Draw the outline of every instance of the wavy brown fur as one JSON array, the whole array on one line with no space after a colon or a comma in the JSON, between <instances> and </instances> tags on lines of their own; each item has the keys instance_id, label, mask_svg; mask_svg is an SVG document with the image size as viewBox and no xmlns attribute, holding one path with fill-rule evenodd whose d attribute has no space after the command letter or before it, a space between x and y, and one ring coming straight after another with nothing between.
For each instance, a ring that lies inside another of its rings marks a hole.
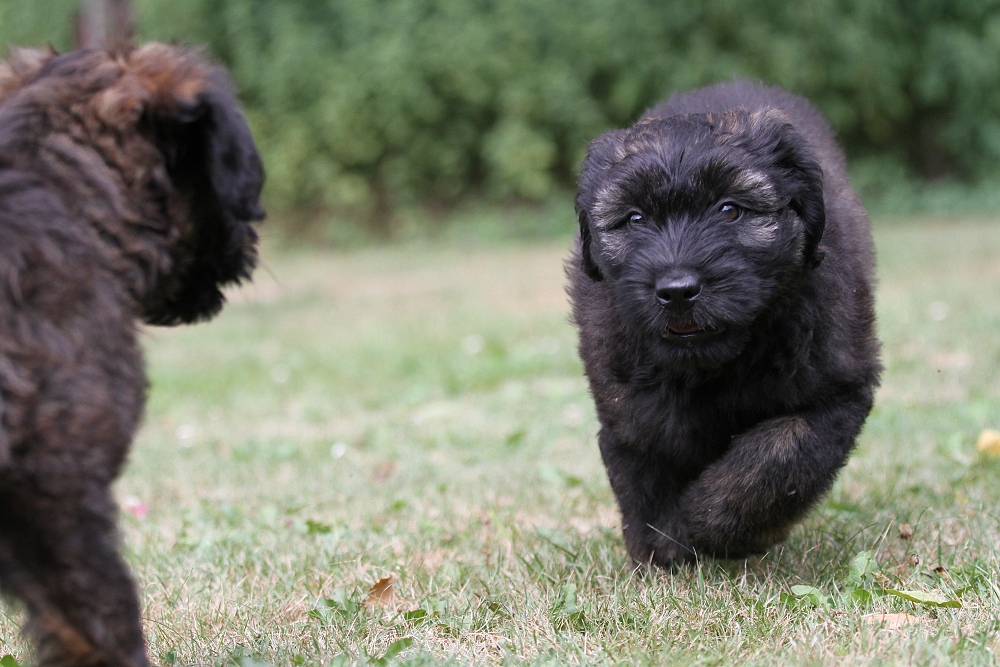
<instances>
[{"instance_id":1,"label":"wavy brown fur","mask_svg":"<svg viewBox=\"0 0 1000 667\"><path fill-rule=\"evenodd\" d=\"M27 634L36 641L41 665L147 665L138 600L132 579L119 554L115 505L108 488L120 472L142 413L147 386L135 323L178 324L209 318L223 306L222 286L248 279L255 263L257 235L250 223L264 216L258 200L264 172L226 73L190 49L152 44L124 52L81 51L58 55L50 51L17 51L0 68L0 590L28 606Z\"/></svg>"}]
</instances>

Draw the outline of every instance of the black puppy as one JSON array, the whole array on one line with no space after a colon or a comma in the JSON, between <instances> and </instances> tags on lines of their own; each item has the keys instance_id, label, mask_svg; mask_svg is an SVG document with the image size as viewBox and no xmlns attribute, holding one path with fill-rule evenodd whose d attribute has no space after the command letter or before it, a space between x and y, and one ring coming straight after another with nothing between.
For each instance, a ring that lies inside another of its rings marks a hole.
<instances>
[{"instance_id":1,"label":"black puppy","mask_svg":"<svg viewBox=\"0 0 1000 667\"><path fill-rule=\"evenodd\" d=\"M589 145L576 200L581 236L567 267L580 351L601 422L600 450L622 513L625 542L635 563L669 566L705 555L732 559L761 551L784 538L792 525L830 488L870 410L881 369L874 329L872 282L874 257L867 215L847 181L844 158L822 116L804 100L779 89L738 81L680 95L653 109L633 127L604 134Z\"/></svg>"}]
</instances>

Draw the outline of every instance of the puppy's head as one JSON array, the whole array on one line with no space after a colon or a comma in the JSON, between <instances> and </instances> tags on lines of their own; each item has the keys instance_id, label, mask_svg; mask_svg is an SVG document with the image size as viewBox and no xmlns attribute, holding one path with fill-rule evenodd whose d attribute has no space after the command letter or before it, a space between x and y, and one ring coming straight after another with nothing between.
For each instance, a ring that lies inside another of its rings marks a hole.
<instances>
[{"instance_id":1,"label":"puppy's head","mask_svg":"<svg viewBox=\"0 0 1000 667\"><path fill-rule=\"evenodd\" d=\"M618 310L635 335L648 337L648 347L664 363L683 368L713 368L739 355L749 338L752 325L788 291L795 276L816 266L822 257L817 249L825 224L821 171L807 142L780 111L750 112L740 109L719 114L695 114L643 120L631 128L602 135L590 145L581 173L576 203L580 227L579 257L588 280L609 282Z\"/></svg>"},{"instance_id":2,"label":"puppy's head","mask_svg":"<svg viewBox=\"0 0 1000 667\"><path fill-rule=\"evenodd\" d=\"M137 121L144 132L150 132L163 157L172 195L180 199L172 214L187 217L187 237L181 240L184 256L178 262L179 273L164 281L161 291L146 305L145 320L156 325L188 322L213 316L225 302L219 287L247 279L255 265L257 233L250 223L266 217L259 198L264 179L262 164L252 136L225 72L204 62L194 52L152 44L131 53L126 60L126 79L134 77L141 87L144 105Z\"/></svg>"},{"instance_id":3,"label":"puppy's head","mask_svg":"<svg viewBox=\"0 0 1000 667\"><path fill-rule=\"evenodd\" d=\"M36 141L43 169L74 194L67 203L78 218L89 218L129 261L143 269L143 277L131 278L142 318L149 323L171 325L212 317L225 302L220 287L248 279L255 264L257 235L251 223L265 217L259 201L264 176L260 158L225 71L207 62L197 50L154 43L120 53L87 50L61 54L34 52L17 53L0 73L0 91L7 116L44 121L25 121L17 132Z\"/></svg>"}]
</instances>

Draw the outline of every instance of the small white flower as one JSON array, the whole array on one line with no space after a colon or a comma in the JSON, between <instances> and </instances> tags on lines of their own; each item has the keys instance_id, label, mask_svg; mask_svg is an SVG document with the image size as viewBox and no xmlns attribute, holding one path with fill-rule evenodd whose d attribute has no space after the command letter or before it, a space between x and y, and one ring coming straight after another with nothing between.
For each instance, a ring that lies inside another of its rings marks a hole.
<instances>
[{"instance_id":1,"label":"small white flower","mask_svg":"<svg viewBox=\"0 0 1000 667\"><path fill-rule=\"evenodd\" d=\"M176 427L175 434L178 440L183 444L189 447L197 433L197 427L190 424L183 424Z\"/></svg>"},{"instance_id":2,"label":"small white flower","mask_svg":"<svg viewBox=\"0 0 1000 667\"><path fill-rule=\"evenodd\" d=\"M940 301L935 301L928 305L926 312L927 316L932 320L938 322L944 321L947 317L949 313L949 306L946 302Z\"/></svg>"},{"instance_id":3,"label":"small white flower","mask_svg":"<svg viewBox=\"0 0 1000 667\"><path fill-rule=\"evenodd\" d=\"M481 353L485 348L485 341L483 337L477 334L471 334L462 339L461 346L463 351L470 356L474 356Z\"/></svg>"},{"instance_id":4,"label":"small white flower","mask_svg":"<svg viewBox=\"0 0 1000 667\"><path fill-rule=\"evenodd\" d=\"M539 343L539 351L543 354L549 356L556 355L560 349L559 341L554 337L548 336L541 339Z\"/></svg>"},{"instance_id":5,"label":"small white flower","mask_svg":"<svg viewBox=\"0 0 1000 667\"><path fill-rule=\"evenodd\" d=\"M575 428L580 426L583 422L586 415L584 410L580 405L572 404L566 407L563 412L563 421L566 426L570 428Z\"/></svg>"}]
</instances>

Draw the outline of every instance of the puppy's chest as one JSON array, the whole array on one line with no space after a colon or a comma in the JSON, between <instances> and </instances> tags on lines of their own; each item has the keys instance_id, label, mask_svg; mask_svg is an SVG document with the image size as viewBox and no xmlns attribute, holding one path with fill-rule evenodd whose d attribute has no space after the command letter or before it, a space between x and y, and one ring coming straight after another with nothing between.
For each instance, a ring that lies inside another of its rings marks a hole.
<instances>
[{"instance_id":1,"label":"puppy's chest","mask_svg":"<svg viewBox=\"0 0 1000 667\"><path fill-rule=\"evenodd\" d=\"M747 430L767 416L761 406L741 400L741 394L727 390L724 386L706 387L694 390L676 385L664 385L656 387L630 390L628 397L616 402L616 407L619 436L644 450L663 453L681 461L686 460L695 466L714 459L727 449L733 437Z\"/></svg>"}]
</instances>

